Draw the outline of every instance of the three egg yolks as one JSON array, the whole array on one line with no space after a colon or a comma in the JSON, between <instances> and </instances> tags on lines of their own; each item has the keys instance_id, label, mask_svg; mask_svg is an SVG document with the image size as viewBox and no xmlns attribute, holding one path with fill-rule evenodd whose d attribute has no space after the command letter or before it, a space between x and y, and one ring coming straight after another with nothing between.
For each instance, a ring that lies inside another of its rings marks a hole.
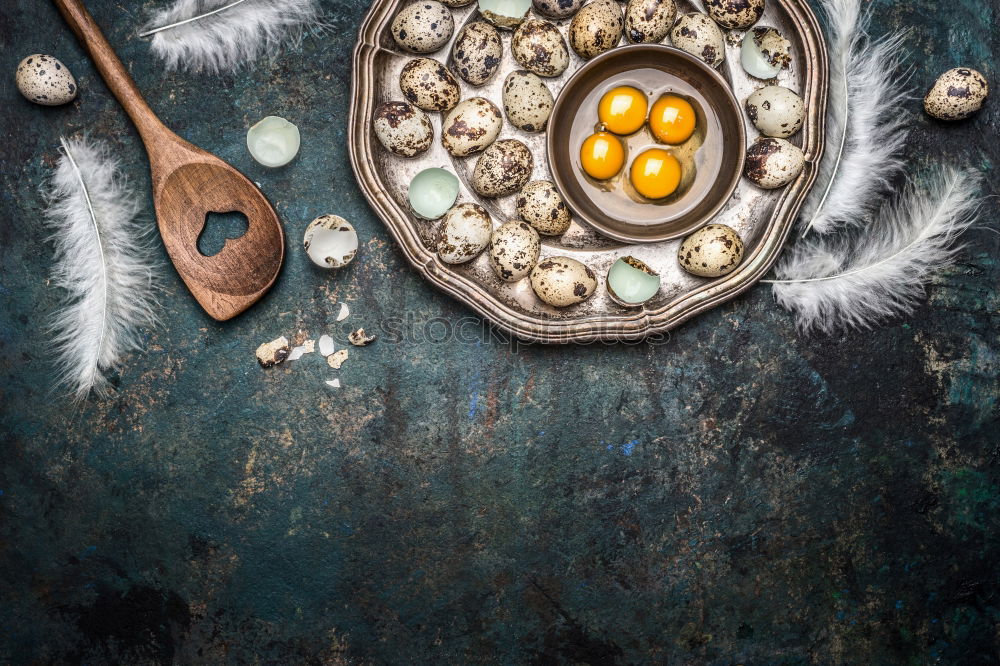
<instances>
[{"instance_id":1,"label":"three egg yolks","mask_svg":"<svg viewBox=\"0 0 1000 666\"><path fill-rule=\"evenodd\" d=\"M680 144L688 140L695 130L696 120L696 114L691 104L687 100L675 95L665 95L657 100L653 105L649 118L649 126L655 138L665 143L672 145Z\"/></svg>"},{"instance_id":2,"label":"three egg yolks","mask_svg":"<svg viewBox=\"0 0 1000 666\"><path fill-rule=\"evenodd\" d=\"M624 164L625 154L621 141L614 135L608 132L599 132L590 136L583 142L580 154L581 166L588 175L597 180L607 180L618 174Z\"/></svg>"},{"instance_id":3,"label":"three egg yolks","mask_svg":"<svg viewBox=\"0 0 1000 666\"><path fill-rule=\"evenodd\" d=\"M633 161L630 171L630 180L633 186L639 194L649 199L662 199L676 191L681 179L681 165L675 156L666 150L654 148L644 151Z\"/></svg>"},{"instance_id":4,"label":"three egg yolks","mask_svg":"<svg viewBox=\"0 0 1000 666\"><path fill-rule=\"evenodd\" d=\"M603 124L606 130L619 135L629 135L639 130L646 122L648 103L646 95L635 88L630 86L619 86L609 91L602 96L599 103L598 112L599 121Z\"/></svg>"}]
</instances>

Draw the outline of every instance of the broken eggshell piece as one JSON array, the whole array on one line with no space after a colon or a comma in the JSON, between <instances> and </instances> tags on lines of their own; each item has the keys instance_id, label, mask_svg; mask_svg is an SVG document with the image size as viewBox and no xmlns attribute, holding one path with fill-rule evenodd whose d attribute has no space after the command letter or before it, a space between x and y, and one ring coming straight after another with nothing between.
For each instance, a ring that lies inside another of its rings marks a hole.
<instances>
[{"instance_id":1,"label":"broken eggshell piece","mask_svg":"<svg viewBox=\"0 0 1000 666\"><path fill-rule=\"evenodd\" d=\"M478 7L481 15L498 28L509 30L516 28L526 17L532 5L532 0L479 0Z\"/></svg>"},{"instance_id":2,"label":"broken eggshell piece","mask_svg":"<svg viewBox=\"0 0 1000 666\"><path fill-rule=\"evenodd\" d=\"M658 293L661 282L659 274L652 270L648 265L632 256L625 256L617 260L612 266L608 273L607 280L607 288L609 296L617 303L624 306L638 306L648 301Z\"/></svg>"},{"instance_id":3,"label":"broken eggshell piece","mask_svg":"<svg viewBox=\"0 0 1000 666\"><path fill-rule=\"evenodd\" d=\"M741 48L741 64L745 71L752 76L766 80L776 77L782 69L787 69L790 65L791 60L790 51L790 42L781 35L775 28L759 26L747 32L744 37Z\"/></svg>"},{"instance_id":4,"label":"broken eggshell piece","mask_svg":"<svg viewBox=\"0 0 1000 666\"><path fill-rule=\"evenodd\" d=\"M283 118L275 116L267 116L248 130L247 137L247 146L254 159L264 166L274 168L286 165L296 156L300 146L300 136L298 128L293 124Z\"/></svg>"},{"instance_id":5,"label":"broken eggshell piece","mask_svg":"<svg viewBox=\"0 0 1000 666\"><path fill-rule=\"evenodd\" d=\"M313 220L307 227L304 235L303 244L310 259L318 266L325 268L340 268L349 264L357 254L358 244L357 234L353 226L342 217L335 215L324 215Z\"/></svg>"},{"instance_id":6,"label":"broken eggshell piece","mask_svg":"<svg viewBox=\"0 0 1000 666\"><path fill-rule=\"evenodd\" d=\"M432 167L419 172L410 183L407 195L411 210L419 217L428 220L435 220L441 217L454 205L459 193L459 182L457 176L446 170L441 168Z\"/></svg>"}]
</instances>

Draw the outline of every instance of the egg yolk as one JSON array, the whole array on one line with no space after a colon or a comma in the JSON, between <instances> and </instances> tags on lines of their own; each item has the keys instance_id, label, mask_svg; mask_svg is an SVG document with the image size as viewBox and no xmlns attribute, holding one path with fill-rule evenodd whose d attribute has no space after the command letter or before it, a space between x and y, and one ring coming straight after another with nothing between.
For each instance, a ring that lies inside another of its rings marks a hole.
<instances>
[{"instance_id":1,"label":"egg yolk","mask_svg":"<svg viewBox=\"0 0 1000 666\"><path fill-rule=\"evenodd\" d=\"M619 86L609 91L603 95L599 103L598 114L600 122L604 124L605 128L609 131L619 135L627 135L638 131L646 121L648 102L646 96L634 87L626 86Z\"/></svg>"},{"instance_id":2,"label":"egg yolk","mask_svg":"<svg viewBox=\"0 0 1000 666\"><path fill-rule=\"evenodd\" d=\"M673 145L682 143L691 137L695 129L696 121L696 115L692 106L687 100L675 95L664 95L653 104L649 119L650 130L659 141Z\"/></svg>"},{"instance_id":3,"label":"egg yolk","mask_svg":"<svg viewBox=\"0 0 1000 666\"><path fill-rule=\"evenodd\" d=\"M677 188L681 179L681 165L675 156L663 149L649 149L640 154L633 162L630 172L630 180L637 192L648 199L662 199L673 193Z\"/></svg>"},{"instance_id":4,"label":"egg yolk","mask_svg":"<svg viewBox=\"0 0 1000 666\"><path fill-rule=\"evenodd\" d=\"M624 163L625 156L623 147L620 140L615 136L607 132L598 132L588 137L581 146L580 156L582 168L591 177L598 180L607 180L618 174Z\"/></svg>"}]
</instances>

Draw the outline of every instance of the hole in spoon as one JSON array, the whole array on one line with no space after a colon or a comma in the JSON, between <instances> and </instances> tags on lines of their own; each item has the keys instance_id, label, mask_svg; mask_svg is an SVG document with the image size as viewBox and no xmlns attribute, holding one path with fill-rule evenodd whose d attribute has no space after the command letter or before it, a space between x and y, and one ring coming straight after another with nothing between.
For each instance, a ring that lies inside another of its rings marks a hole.
<instances>
[{"instance_id":1,"label":"hole in spoon","mask_svg":"<svg viewBox=\"0 0 1000 666\"><path fill-rule=\"evenodd\" d=\"M197 240L197 249L203 256L210 257L215 255L222 251L227 240L240 238L248 231L248 218L240 211L221 212L210 211L206 216L205 224Z\"/></svg>"}]
</instances>

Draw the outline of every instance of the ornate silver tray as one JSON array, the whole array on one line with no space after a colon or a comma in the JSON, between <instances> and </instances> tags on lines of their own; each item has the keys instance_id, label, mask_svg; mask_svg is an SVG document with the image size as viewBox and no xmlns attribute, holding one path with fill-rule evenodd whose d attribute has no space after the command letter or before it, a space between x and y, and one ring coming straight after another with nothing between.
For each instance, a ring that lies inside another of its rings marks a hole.
<instances>
[{"instance_id":1,"label":"ornate silver tray","mask_svg":"<svg viewBox=\"0 0 1000 666\"><path fill-rule=\"evenodd\" d=\"M675 259L680 240L631 246L606 238L576 218L563 237L543 237L542 257L557 255L573 256L594 269L600 284L591 299L569 308L554 308L537 299L527 279L507 284L495 277L485 254L462 266L440 262L435 251L439 223L421 220L408 211L407 186L414 175L428 166L446 167L458 175L462 183L458 201L476 201L490 211L496 225L515 217L514 195L494 200L480 199L468 185L477 156L453 158L440 144L442 114L428 113L435 130L435 142L427 152L413 159L399 158L383 148L373 133L373 111L383 102L403 99L398 82L401 68L415 55L400 51L388 31L394 15L411 0L375 0L361 27L355 51L348 138L352 164L361 189L412 265L430 282L504 330L526 340L553 343L639 339L668 330L748 289L770 269L778 256L803 201L816 176L816 161L822 152L828 76L827 53L819 25L805 0L769 0L759 25L776 26L792 43L792 64L775 82L799 92L806 104L806 118L802 131L790 139L804 150L806 164L799 178L783 189L764 191L743 178L732 197L712 221L732 226L746 242L744 261L735 272L715 280L685 274ZM658 271L663 278L660 293L641 308L626 308L611 301L604 283L607 271L618 257L633 255ZM726 58L719 70L741 101L764 83L747 75L739 64L739 46L743 31L729 31ZM457 76L463 97L485 96L502 109L500 88L507 73L520 68L510 53L511 31L501 31L504 47L503 63L494 77L483 86L473 87ZM532 179L551 179L546 152L545 133L525 133L505 121L500 138L517 138L530 147L536 160ZM585 62L570 50L571 64L561 76L544 80L557 97L565 81ZM456 37L463 25L478 18L477 3L453 9ZM451 54L451 43L429 56L447 65ZM703 10L689 0L677 0L679 14ZM744 117L748 145L759 135L748 119ZM556 23L566 39L569 19Z\"/></svg>"}]
</instances>

